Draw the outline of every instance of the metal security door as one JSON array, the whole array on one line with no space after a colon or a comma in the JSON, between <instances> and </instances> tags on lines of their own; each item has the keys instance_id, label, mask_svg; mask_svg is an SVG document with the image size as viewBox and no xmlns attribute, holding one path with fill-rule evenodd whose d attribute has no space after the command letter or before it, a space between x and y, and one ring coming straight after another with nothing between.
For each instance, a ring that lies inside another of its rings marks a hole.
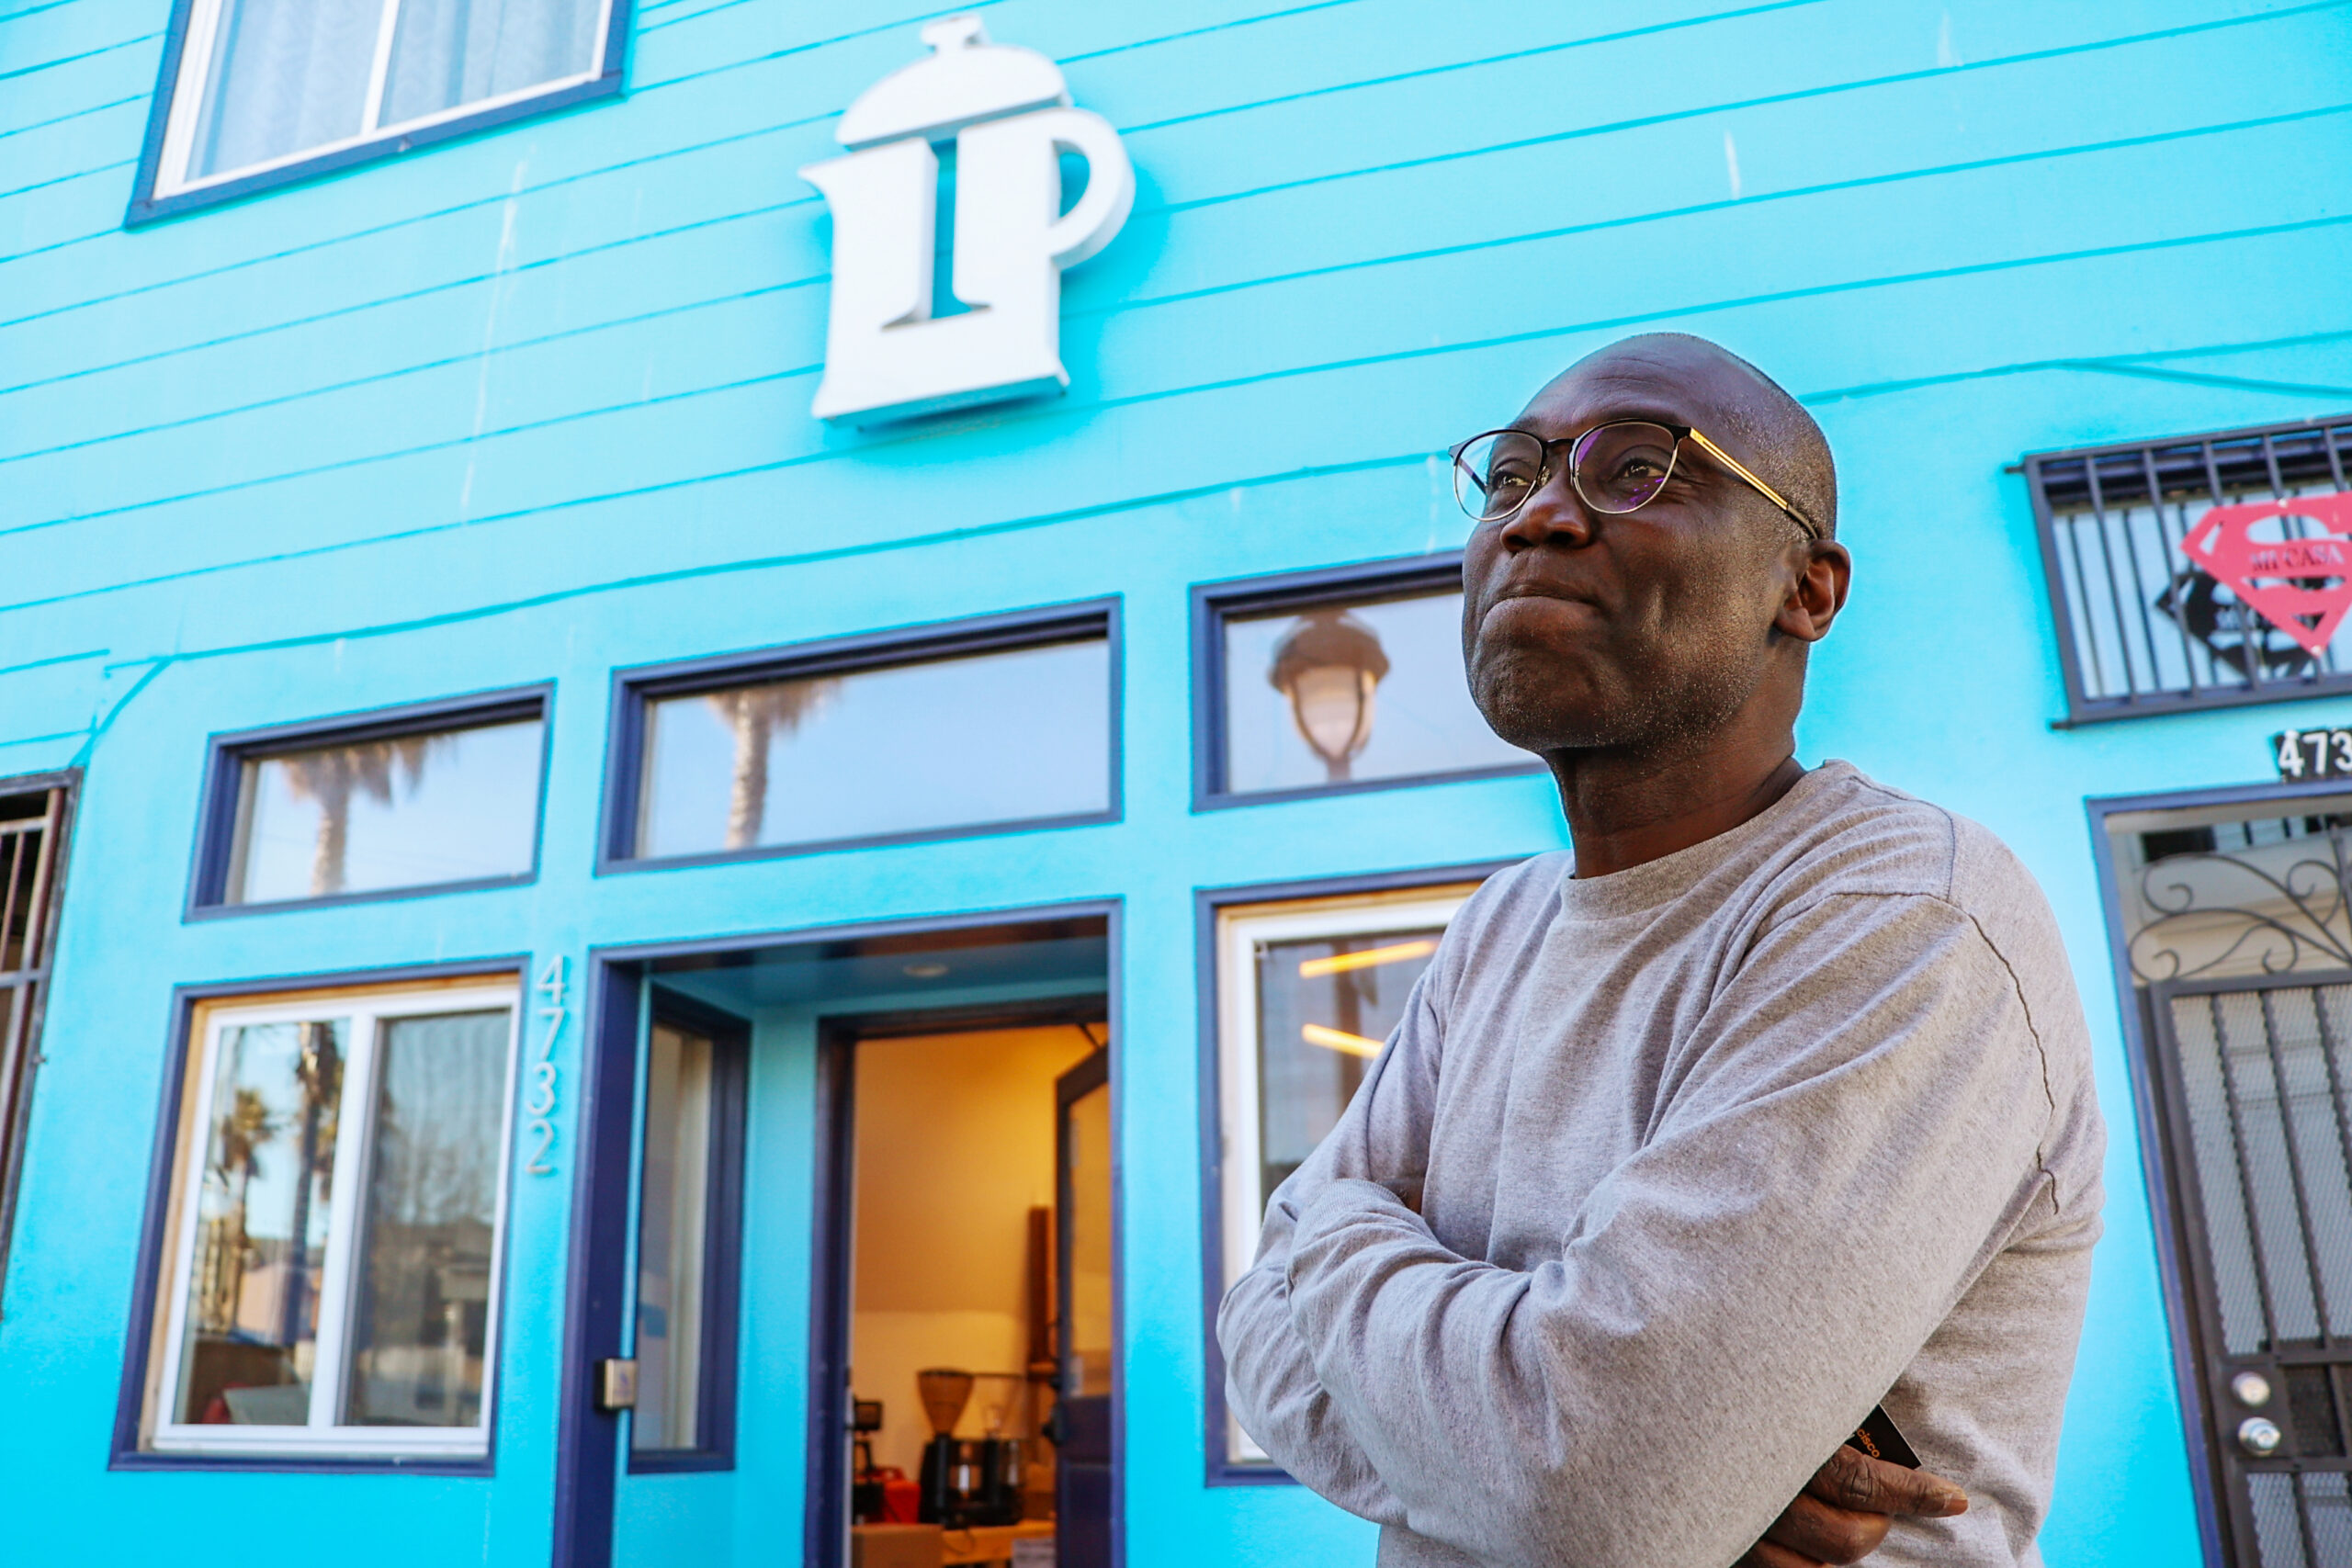
<instances>
[{"instance_id":1,"label":"metal security door","mask_svg":"<svg viewBox=\"0 0 2352 1568\"><path fill-rule=\"evenodd\" d=\"M2352 1494L2347 1494L2346 1395L2352 1393L2352 974L2173 982L2150 987L2173 1190L2177 1199L2225 1553L2237 1568L2352 1568Z\"/></svg>"}]
</instances>

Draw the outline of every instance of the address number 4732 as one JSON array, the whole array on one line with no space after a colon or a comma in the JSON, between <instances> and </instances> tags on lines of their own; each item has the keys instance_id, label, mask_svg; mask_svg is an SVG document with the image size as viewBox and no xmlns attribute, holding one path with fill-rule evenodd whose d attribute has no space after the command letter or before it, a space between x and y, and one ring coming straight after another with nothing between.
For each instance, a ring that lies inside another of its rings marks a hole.
<instances>
[{"instance_id":1,"label":"address number 4732","mask_svg":"<svg viewBox=\"0 0 2352 1568\"><path fill-rule=\"evenodd\" d=\"M554 1166L548 1162L555 1136L553 1117L558 1106L558 1068L552 1057L568 1015L568 958L560 955L548 960L533 988L541 1004L531 1010L531 1019L536 1027L529 1052L523 1110L530 1119L526 1131L533 1141L526 1170L533 1176L554 1174Z\"/></svg>"}]
</instances>

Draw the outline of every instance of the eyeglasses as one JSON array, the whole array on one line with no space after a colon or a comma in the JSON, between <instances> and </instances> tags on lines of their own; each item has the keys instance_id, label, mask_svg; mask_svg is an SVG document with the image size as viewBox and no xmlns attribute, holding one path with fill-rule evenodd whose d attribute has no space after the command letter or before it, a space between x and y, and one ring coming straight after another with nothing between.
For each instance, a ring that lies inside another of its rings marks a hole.
<instances>
[{"instance_id":1,"label":"eyeglasses","mask_svg":"<svg viewBox=\"0 0 2352 1568\"><path fill-rule=\"evenodd\" d=\"M1616 421L1600 425L1575 437L1547 441L1525 430L1505 429L1483 433L1452 449L1454 492L1464 512L1478 523L1503 522L1516 515L1553 477L1552 457L1555 447L1568 447L1568 478L1577 496L1594 512L1617 515L1634 512L1656 498L1673 475L1682 441L1688 440L1797 523L1810 540L1820 540L1823 531L1802 511L1696 428L1644 421Z\"/></svg>"}]
</instances>

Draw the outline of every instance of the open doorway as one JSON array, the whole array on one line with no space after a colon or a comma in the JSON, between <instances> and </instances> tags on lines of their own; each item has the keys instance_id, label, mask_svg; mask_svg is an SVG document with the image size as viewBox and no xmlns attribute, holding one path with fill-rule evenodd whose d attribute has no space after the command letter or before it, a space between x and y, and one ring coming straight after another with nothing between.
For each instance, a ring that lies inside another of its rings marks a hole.
<instances>
[{"instance_id":1,"label":"open doorway","mask_svg":"<svg viewBox=\"0 0 2352 1568\"><path fill-rule=\"evenodd\" d=\"M1115 905L1093 904L605 950L591 954L589 1044L583 1055L554 1561L562 1568L767 1563L795 1533L808 1568L848 1568L856 1559L854 1472L875 1483L892 1464L918 1485L930 1432L919 1371L970 1374L969 1391L942 1422L953 1441L984 1443L993 1424L1014 1523L979 1528L981 1451L953 1450L956 1529L940 1519L911 1532L914 1562L1112 1568L1116 1527L1111 1040L1115 1021ZM857 1257L862 1213L868 1253L862 1297ZM858 1396L881 1403L880 1420L862 1421ZM933 1381L937 1398L962 1392L960 1380Z\"/></svg>"},{"instance_id":2,"label":"open doorway","mask_svg":"<svg viewBox=\"0 0 2352 1568\"><path fill-rule=\"evenodd\" d=\"M871 1568L901 1562L1110 1568L1110 1385L1113 1336L1108 1024L1101 1002L1072 998L1022 1017L914 1016L831 1021L821 1073L837 1189L821 1201L818 1296L837 1311L819 1314L815 1361L838 1365L849 1419L831 1438L840 1470L826 1464L822 1384L812 1452L811 1502L847 1495L840 1519L812 1517L812 1560Z\"/></svg>"}]
</instances>

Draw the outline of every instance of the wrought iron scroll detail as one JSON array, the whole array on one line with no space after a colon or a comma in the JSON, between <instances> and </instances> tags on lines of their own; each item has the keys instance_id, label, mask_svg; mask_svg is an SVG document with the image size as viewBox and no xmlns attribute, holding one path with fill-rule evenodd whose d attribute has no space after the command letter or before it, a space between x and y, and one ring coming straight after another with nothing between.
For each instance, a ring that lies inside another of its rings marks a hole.
<instances>
[{"instance_id":1,"label":"wrought iron scroll detail","mask_svg":"<svg viewBox=\"0 0 2352 1568\"><path fill-rule=\"evenodd\" d=\"M2291 841L2305 852L2276 873L2244 856L2213 851L2168 856L2143 869L2140 894L2153 915L2131 938L2127 953L2133 976L2143 983L2185 979L2220 972L2284 974L2309 965L2352 966L2352 874L2344 829ZM2208 888L2189 877L2191 867L2214 867L2252 879L2258 888L2251 898L2208 901Z\"/></svg>"}]
</instances>

